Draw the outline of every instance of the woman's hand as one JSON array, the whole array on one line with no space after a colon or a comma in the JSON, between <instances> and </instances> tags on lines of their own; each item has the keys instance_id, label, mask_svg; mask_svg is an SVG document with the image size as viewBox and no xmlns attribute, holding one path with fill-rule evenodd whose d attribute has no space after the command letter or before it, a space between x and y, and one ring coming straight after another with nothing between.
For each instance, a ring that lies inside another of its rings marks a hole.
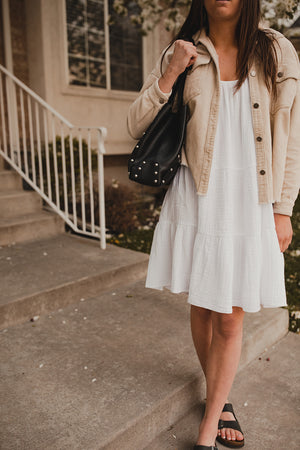
<instances>
[{"instance_id":1,"label":"woman's hand","mask_svg":"<svg viewBox=\"0 0 300 450\"><path fill-rule=\"evenodd\" d=\"M175 41L174 51L171 59L169 63L169 69L170 69L177 73L177 76L181 74L185 69L194 63L197 57L197 53L196 48L193 43L185 40L179 39Z\"/></svg>"},{"instance_id":2,"label":"woman's hand","mask_svg":"<svg viewBox=\"0 0 300 450\"><path fill-rule=\"evenodd\" d=\"M181 73L188 67L194 63L197 57L197 53L196 48L193 43L179 39L175 41L174 47L174 51L172 55L171 59L164 73L159 80L159 86L162 92L170 92L176 80Z\"/></svg>"},{"instance_id":3,"label":"woman's hand","mask_svg":"<svg viewBox=\"0 0 300 450\"><path fill-rule=\"evenodd\" d=\"M292 241L293 231L291 223L290 216L274 213L275 226L279 243L281 252L283 252L287 249L291 242Z\"/></svg>"}]
</instances>

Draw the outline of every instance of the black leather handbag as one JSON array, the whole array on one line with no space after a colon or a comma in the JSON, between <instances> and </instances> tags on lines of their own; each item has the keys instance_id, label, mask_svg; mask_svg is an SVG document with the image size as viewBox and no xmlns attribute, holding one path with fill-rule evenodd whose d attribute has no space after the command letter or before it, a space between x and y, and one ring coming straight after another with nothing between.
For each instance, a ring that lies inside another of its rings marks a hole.
<instances>
[{"instance_id":1,"label":"black leather handbag","mask_svg":"<svg viewBox=\"0 0 300 450\"><path fill-rule=\"evenodd\" d=\"M128 161L128 175L130 180L146 185L155 186L169 185L181 163L181 150L185 140L186 126L189 114L189 110L188 105L183 105L183 93L187 72L193 66L189 66L179 76L173 86L172 93L169 98L167 103L161 108L152 122L134 148Z\"/></svg>"}]
</instances>

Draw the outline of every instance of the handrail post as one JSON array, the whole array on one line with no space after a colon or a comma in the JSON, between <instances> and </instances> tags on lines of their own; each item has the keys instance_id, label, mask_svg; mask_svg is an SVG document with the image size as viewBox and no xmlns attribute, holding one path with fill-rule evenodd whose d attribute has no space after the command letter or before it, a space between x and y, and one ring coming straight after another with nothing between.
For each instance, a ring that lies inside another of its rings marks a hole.
<instances>
[{"instance_id":1,"label":"handrail post","mask_svg":"<svg viewBox=\"0 0 300 450\"><path fill-rule=\"evenodd\" d=\"M104 140L107 135L107 129L101 126L98 130L98 180L99 202L99 218L100 234L100 238L101 248L104 249L106 248L106 233L105 212L105 192L104 175L104 171L103 154L105 153Z\"/></svg>"},{"instance_id":2,"label":"handrail post","mask_svg":"<svg viewBox=\"0 0 300 450\"><path fill-rule=\"evenodd\" d=\"M10 156L14 162L20 165L20 162L18 156L19 136L18 121L17 104L16 91L14 82L10 78L6 78L6 93L7 97L8 119L9 134L10 148Z\"/></svg>"}]
</instances>

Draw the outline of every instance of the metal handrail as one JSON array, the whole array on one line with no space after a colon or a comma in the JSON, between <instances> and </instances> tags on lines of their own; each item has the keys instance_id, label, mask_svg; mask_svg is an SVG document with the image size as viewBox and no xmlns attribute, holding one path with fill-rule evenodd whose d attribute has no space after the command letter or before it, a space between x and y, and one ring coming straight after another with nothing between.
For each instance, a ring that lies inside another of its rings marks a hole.
<instances>
[{"instance_id":1,"label":"metal handrail","mask_svg":"<svg viewBox=\"0 0 300 450\"><path fill-rule=\"evenodd\" d=\"M27 86L0 64L0 154L44 200L75 232L100 239L101 248L106 249L106 243L104 181L104 169L103 156L105 152L104 142L107 134L106 127L97 127L75 126L68 121ZM96 151L91 148L96 146ZM97 225L97 215L99 220Z\"/></svg>"}]
</instances>

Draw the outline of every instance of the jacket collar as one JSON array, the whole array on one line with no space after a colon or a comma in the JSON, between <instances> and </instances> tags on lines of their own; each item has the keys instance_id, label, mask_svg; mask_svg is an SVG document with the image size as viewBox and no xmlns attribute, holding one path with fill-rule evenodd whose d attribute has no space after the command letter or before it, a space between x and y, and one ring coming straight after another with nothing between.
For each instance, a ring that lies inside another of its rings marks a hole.
<instances>
[{"instance_id":1,"label":"jacket collar","mask_svg":"<svg viewBox=\"0 0 300 450\"><path fill-rule=\"evenodd\" d=\"M219 60L218 55L212 42L208 35L206 33L205 28L201 29L203 30L199 30L192 36L197 49L198 56L195 61L191 70L192 71L198 66L203 64L207 64L212 58L214 62L217 69L218 75L220 78L219 67ZM198 46L199 43L203 45Z\"/></svg>"},{"instance_id":2,"label":"jacket collar","mask_svg":"<svg viewBox=\"0 0 300 450\"><path fill-rule=\"evenodd\" d=\"M192 37L197 48L198 56L191 70L192 71L198 66L203 64L207 64L210 60L212 58L215 64L218 74L219 80L220 78L219 61L219 57L211 40L207 34L205 28L201 29L203 30L198 30ZM249 71L255 68L256 64L255 59L249 69ZM264 29L263 25L260 23L258 28ZM203 45L198 46L199 43Z\"/></svg>"},{"instance_id":3,"label":"jacket collar","mask_svg":"<svg viewBox=\"0 0 300 450\"><path fill-rule=\"evenodd\" d=\"M196 47L198 43L204 44L202 45L205 46L207 50L211 55L213 57L218 58L218 56L214 46L211 40L207 34L205 28L201 29L203 30L198 30L193 36L193 40L194 40Z\"/></svg>"}]
</instances>

